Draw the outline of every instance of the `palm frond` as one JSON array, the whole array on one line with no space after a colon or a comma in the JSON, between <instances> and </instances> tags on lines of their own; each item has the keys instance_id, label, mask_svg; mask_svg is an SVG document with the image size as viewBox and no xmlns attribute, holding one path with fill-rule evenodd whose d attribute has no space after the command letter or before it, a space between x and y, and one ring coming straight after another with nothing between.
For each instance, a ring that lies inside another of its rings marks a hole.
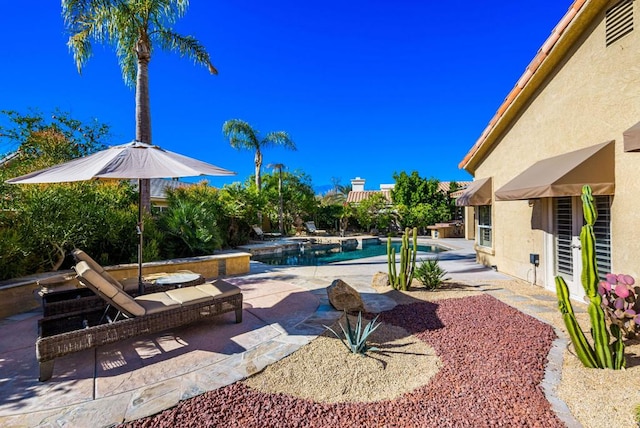
<instances>
[{"instance_id":1,"label":"palm frond","mask_svg":"<svg viewBox=\"0 0 640 428\"><path fill-rule=\"evenodd\" d=\"M159 28L154 34L157 36L162 48L168 50L177 52L182 56L193 60L195 64L207 67L212 74L218 74L218 72L211 62L210 55L202 44L192 36L184 36L174 32L170 29L164 28Z\"/></svg>"},{"instance_id":2,"label":"palm frond","mask_svg":"<svg viewBox=\"0 0 640 428\"><path fill-rule=\"evenodd\" d=\"M101 43L105 43L114 46L123 74L123 78L128 85L135 81L135 65L132 72L131 63L135 64L135 43L139 29L139 22L136 18L136 11L131 9L126 2L114 2L106 0L62 0L64 22L70 37L67 44L74 55L74 60L79 72L92 55L91 40Z\"/></svg>"},{"instance_id":3,"label":"palm frond","mask_svg":"<svg viewBox=\"0 0 640 428\"><path fill-rule=\"evenodd\" d=\"M295 151L297 148L294 142L286 131L273 131L268 133L262 141L262 146L281 146Z\"/></svg>"},{"instance_id":4,"label":"palm frond","mask_svg":"<svg viewBox=\"0 0 640 428\"><path fill-rule=\"evenodd\" d=\"M232 119L224 122L222 129L223 135L228 138L231 146L236 149L243 149L256 150L260 148L260 143L257 137L257 131L252 128L247 122L239 119Z\"/></svg>"},{"instance_id":5,"label":"palm frond","mask_svg":"<svg viewBox=\"0 0 640 428\"><path fill-rule=\"evenodd\" d=\"M151 20L156 21L157 28L162 28L173 24L185 15L189 5L189 0L152 0L147 2L149 11L157 11L161 13L154 14L150 17Z\"/></svg>"},{"instance_id":6,"label":"palm frond","mask_svg":"<svg viewBox=\"0 0 640 428\"><path fill-rule=\"evenodd\" d=\"M141 40L148 40L147 47L151 53L154 47L151 37L155 37L162 48L175 51L194 60L197 64L206 66L212 74L217 74L217 70L212 64L206 49L193 37L180 35L171 30L171 25L185 15L189 4L188 0L157 0L135 1L109 0L62 0L62 14L65 26L70 35L68 45L73 54L79 72L91 56L91 41L109 44L115 48L125 84L135 86L137 67L136 45Z\"/></svg>"},{"instance_id":7,"label":"palm frond","mask_svg":"<svg viewBox=\"0 0 640 428\"><path fill-rule=\"evenodd\" d=\"M84 31L71 35L67 43L68 49L72 52L77 69L80 74L82 73L82 69L92 55L92 46L89 37L88 31Z\"/></svg>"}]
</instances>

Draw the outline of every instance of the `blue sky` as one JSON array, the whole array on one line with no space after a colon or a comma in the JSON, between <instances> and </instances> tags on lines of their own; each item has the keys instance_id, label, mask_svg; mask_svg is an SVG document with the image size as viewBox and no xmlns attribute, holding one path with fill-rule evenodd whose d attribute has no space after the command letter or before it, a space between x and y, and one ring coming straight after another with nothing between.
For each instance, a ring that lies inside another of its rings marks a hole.
<instances>
[{"instance_id":1,"label":"blue sky","mask_svg":"<svg viewBox=\"0 0 640 428\"><path fill-rule=\"evenodd\" d=\"M347 185L356 175L366 179L366 190L379 189L379 184L392 183L394 172L417 172L423 177L442 181L472 179L458 164L472 146L549 34L571 5L571 0L520 1L500 0L446 2L369 0L307 2L301 0L192 1L187 15L174 26L178 32L195 36L208 50L220 74L216 76L176 54L155 50L149 67L153 143L182 154L198 158L239 173L236 177L210 177L210 184L217 186L247 179L253 172L253 152L233 150L220 132L224 120L241 118L262 132L286 130L298 146L297 152L271 147L264 151L264 165L275 162L309 174L315 187L329 186L334 178ZM111 125L110 145L128 142L135 137L134 90L124 85L113 48L94 44L94 54L80 76L69 53L58 1L21 2L0 0L0 59L0 108L25 112L32 108L49 115L56 107L83 121L94 119ZM16 148L0 142L0 154Z\"/></svg>"}]
</instances>

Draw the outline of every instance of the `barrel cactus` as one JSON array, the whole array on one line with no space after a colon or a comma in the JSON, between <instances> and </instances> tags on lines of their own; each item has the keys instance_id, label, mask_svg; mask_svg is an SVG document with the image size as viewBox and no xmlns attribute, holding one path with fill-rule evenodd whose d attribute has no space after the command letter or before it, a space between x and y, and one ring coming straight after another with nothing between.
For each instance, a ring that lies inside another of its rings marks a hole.
<instances>
[{"instance_id":1,"label":"barrel cactus","mask_svg":"<svg viewBox=\"0 0 640 428\"><path fill-rule=\"evenodd\" d=\"M624 344L621 330L616 324L611 325L611 335L615 336L615 341L611 343L611 338L605 319L605 313L602 307L602 296L598 293L599 279L595 249L595 236L593 228L597 217L597 212L593 199L590 186L586 185L582 187L582 198L584 218L586 223L582 228L580 236L582 247L582 285L589 302L588 308L591 324L591 334L594 342L593 347L588 341L577 322L570 299L569 290L563 278L558 276L555 280L558 297L558 305L577 355L580 360L586 367L597 368L621 369L625 366L624 351Z\"/></svg>"}]
</instances>

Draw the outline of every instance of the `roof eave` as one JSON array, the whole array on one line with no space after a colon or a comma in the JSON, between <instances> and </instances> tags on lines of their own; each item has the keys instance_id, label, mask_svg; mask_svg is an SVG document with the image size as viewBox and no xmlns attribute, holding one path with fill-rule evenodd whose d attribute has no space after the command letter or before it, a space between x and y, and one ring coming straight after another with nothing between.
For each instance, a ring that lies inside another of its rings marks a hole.
<instances>
[{"instance_id":1,"label":"roof eave","mask_svg":"<svg viewBox=\"0 0 640 428\"><path fill-rule=\"evenodd\" d=\"M506 98L477 141L464 158L459 164L459 168L466 170L473 175L478 165L524 108L529 100L543 84L595 19L608 4L608 0L575 0L565 15L557 25Z\"/></svg>"}]
</instances>

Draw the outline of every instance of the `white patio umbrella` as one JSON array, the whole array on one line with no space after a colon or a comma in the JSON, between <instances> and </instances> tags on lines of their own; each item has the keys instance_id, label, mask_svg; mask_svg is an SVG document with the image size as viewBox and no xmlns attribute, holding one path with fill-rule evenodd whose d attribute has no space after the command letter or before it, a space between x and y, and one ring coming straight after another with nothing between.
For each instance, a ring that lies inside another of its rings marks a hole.
<instances>
[{"instance_id":1,"label":"white patio umbrella","mask_svg":"<svg viewBox=\"0 0 640 428\"><path fill-rule=\"evenodd\" d=\"M43 183L56 183L103 179L138 179L138 189L140 190L142 180L156 178L172 178L196 176L230 176L236 173L199 160L168 151L154 145L133 141L133 142L108 148L99 152L58 165L7 180L6 183L16 184ZM143 235L141 194L139 191L139 207L138 230L139 237L138 256L138 281L140 294L145 290L142 280L142 257Z\"/></svg>"}]
</instances>

